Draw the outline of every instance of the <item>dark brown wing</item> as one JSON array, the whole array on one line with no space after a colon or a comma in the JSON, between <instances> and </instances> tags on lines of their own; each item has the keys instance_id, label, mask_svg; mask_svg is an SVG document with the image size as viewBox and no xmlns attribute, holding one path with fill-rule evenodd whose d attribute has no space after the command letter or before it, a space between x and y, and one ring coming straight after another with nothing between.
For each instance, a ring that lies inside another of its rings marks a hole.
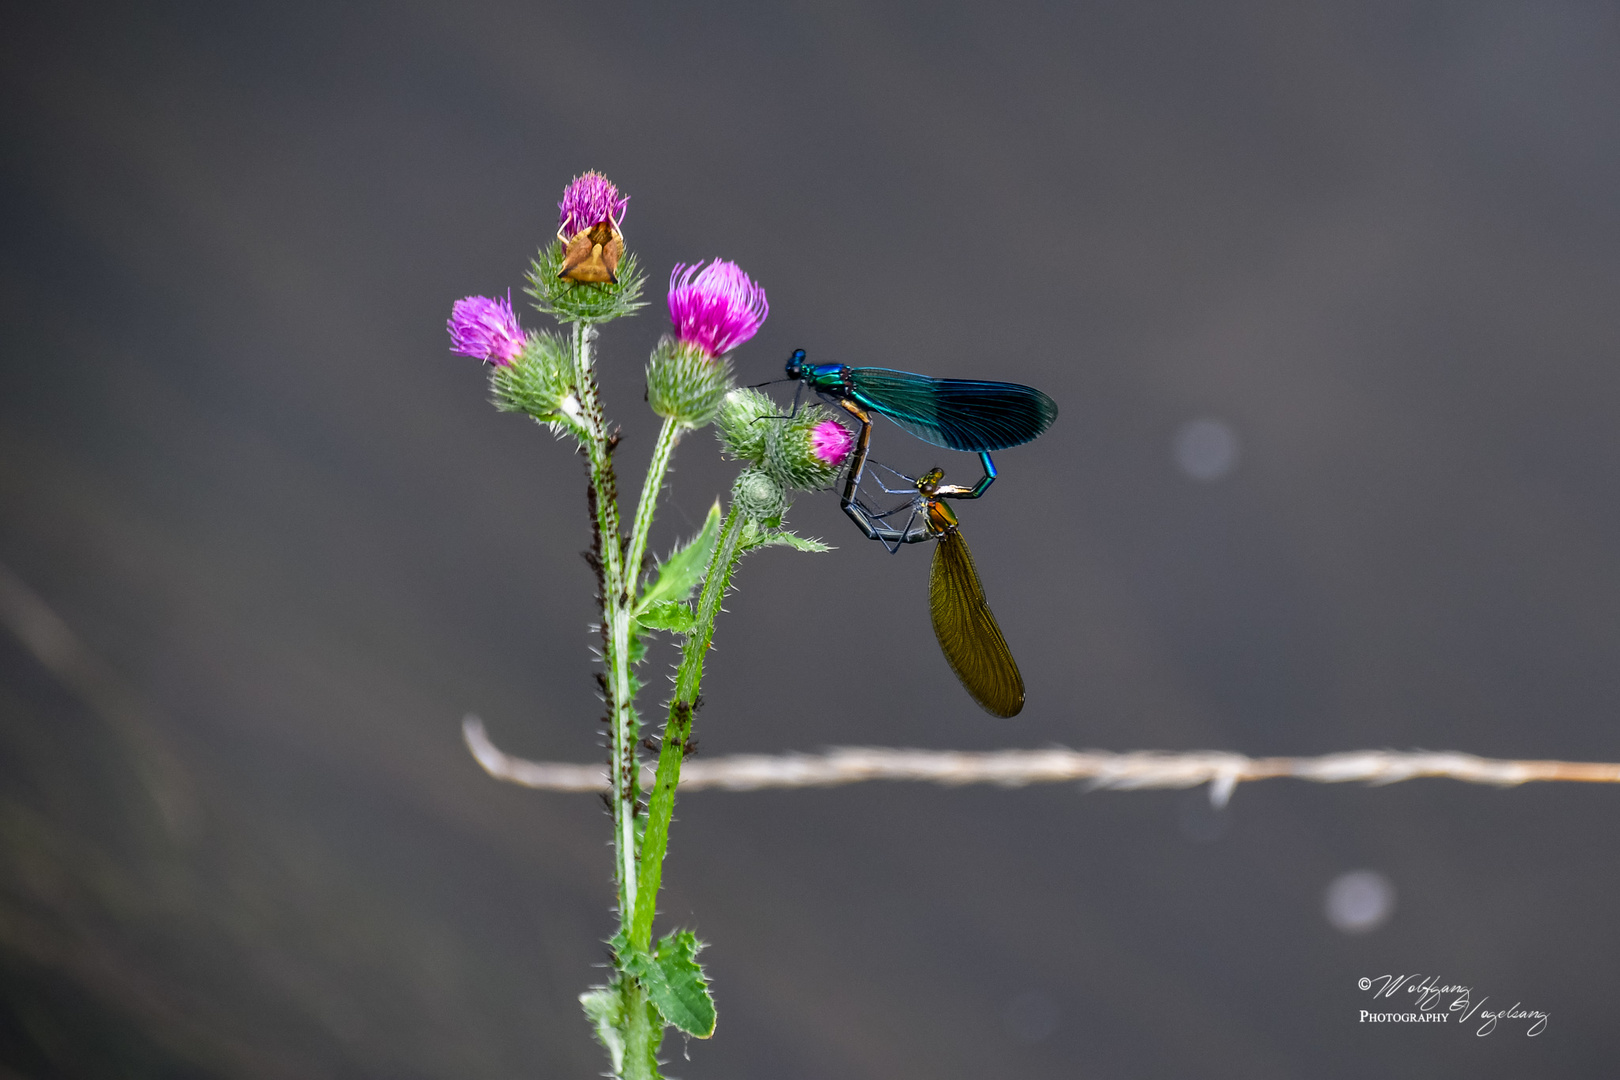
<instances>
[{"instance_id":1,"label":"dark brown wing","mask_svg":"<svg viewBox=\"0 0 1620 1080\"><path fill-rule=\"evenodd\" d=\"M1025 690L1021 675L996 621L986 601L971 556L958 529L944 533L937 542L930 579L930 605L934 631L947 662L970 695L984 710L998 717L1013 717L1023 708Z\"/></svg>"}]
</instances>

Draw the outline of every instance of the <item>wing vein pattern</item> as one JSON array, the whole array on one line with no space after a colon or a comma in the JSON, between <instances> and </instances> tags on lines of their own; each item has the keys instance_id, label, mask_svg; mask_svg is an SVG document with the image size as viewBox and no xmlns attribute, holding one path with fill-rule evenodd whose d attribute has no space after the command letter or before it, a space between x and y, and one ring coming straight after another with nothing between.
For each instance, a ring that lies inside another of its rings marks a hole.
<instances>
[{"instance_id":1,"label":"wing vein pattern","mask_svg":"<svg viewBox=\"0 0 1620 1080\"><path fill-rule=\"evenodd\" d=\"M854 398L888 417L905 431L927 442L950 449L974 452L1001 450L1030 441L1046 430L1057 417L1057 407L1050 397L1035 388L1016 383L932 378L888 368L850 368Z\"/></svg>"},{"instance_id":2,"label":"wing vein pattern","mask_svg":"<svg viewBox=\"0 0 1620 1080\"><path fill-rule=\"evenodd\" d=\"M1019 669L986 601L973 561L959 530L954 529L940 536L935 546L930 582L930 606L934 632L947 662L971 697L986 711L998 717L1016 716L1024 706L1025 690Z\"/></svg>"}]
</instances>

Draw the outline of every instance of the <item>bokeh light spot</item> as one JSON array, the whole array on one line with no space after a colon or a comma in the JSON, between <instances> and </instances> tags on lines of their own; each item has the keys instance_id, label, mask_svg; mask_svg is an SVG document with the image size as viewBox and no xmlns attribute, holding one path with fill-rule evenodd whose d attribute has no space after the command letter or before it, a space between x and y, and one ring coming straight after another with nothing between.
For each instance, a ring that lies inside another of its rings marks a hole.
<instances>
[{"instance_id":1,"label":"bokeh light spot","mask_svg":"<svg viewBox=\"0 0 1620 1080\"><path fill-rule=\"evenodd\" d=\"M1216 419L1204 418L1187 422L1177 432L1173 441L1173 456L1178 467L1187 477L1201 481L1213 481L1227 476L1236 466L1239 454L1239 444L1237 434L1229 424Z\"/></svg>"},{"instance_id":2,"label":"bokeh light spot","mask_svg":"<svg viewBox=\"0 0 1620 1080\"><path fill-rule=\"evenodd\" d=\"M1384 875L1370 869L1344 873L1329 884L1324 897L1324 912L1329 923L1342 932L1354 934L1370 932L1386 923L1394 911L1396 895L1394 884Z\"/></svg>"}]
</instances>

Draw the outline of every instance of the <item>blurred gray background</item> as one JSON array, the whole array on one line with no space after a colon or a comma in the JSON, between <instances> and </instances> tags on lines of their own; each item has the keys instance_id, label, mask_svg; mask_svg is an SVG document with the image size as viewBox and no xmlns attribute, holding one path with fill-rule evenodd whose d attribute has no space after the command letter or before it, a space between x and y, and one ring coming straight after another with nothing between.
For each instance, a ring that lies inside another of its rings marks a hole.
<instances>
[{"instance_id":1,"label":"blurred gray background","mask_svg":"<svg viewBox=\"0 0 1620 1080\"><path fill-rule=\"evenodd\" d=\"M1036 383L1063 409L1042 440L999 456L1003 479L961 518L1029 691L1021 718L990 720L955 685L928 630L924 549L889 556L854 533L829 495L802 497L792 523L839 550L751 556L720 627L698 731L705 756L843 745L1225 749L1259 755L1424 747L1496 756L1620 760L1620 430L1620 14L1612 3L547 4L474 3L7 5L0 45L0 559L13 630L0 636L0 1067L11 1077L477 1078L595 1076L603 1066L574 997L601 973L611 894L607 820L596 797L534 793L487 779L460 744L458 718L477 711L504 750L539 759L598 758L582 470L571 451L522 418L494 413L477 363L448 355L443 323L456 297L516 290L570 177L597 167L632 195L625 233L651 273L651 308L603 333L603 366L625 488L635 486L655 428L640 382L673 262L733 258L769 289L772 317L737 359L743 382L772 378L795 346L817 359ZM662 910L706 939L721 1021L712 1042L666 1045L680 1077L1572 1077L1614 1074L1620 790L1567 784L1500 791L1435 780L1381 788L1249 785L1217 816L1202 794L867 787L683 798ZM1419 972L1552 1015L1544 1035L1358 1023L1358 977ZM655 548L688 534L733 474L705 432L682 444ZM972 466L882 426L876 456L901 468ZM1361 932L1337 929L1324 904L1361 898Z\"/></svg>"}]
</instances>

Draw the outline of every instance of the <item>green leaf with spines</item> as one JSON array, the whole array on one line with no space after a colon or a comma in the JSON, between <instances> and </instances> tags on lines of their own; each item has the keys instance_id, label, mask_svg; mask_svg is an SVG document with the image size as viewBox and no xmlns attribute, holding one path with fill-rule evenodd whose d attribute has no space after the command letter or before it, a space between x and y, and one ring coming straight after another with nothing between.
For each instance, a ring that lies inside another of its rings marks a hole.
<instances>
[{"instance_id":1,"label":"green leaf with spines","mask_svg":"<svg viewBox=\"0 0 1620 1080\"><path fill-rule=\"evenodd\" d=\"M689 603L673 600L665 600L648 605L635 619L643 628L685 634L690 633L695 625L695 615Z\"/></svg>"},{"instance_id":2,"label":"green leaf with spines","mask_svg":"<svg viewBox=\"0 0 1620 1080\"><path fill-rule=\"evenodd\" d=\"M617 950L620 968L636 977L665 1021L689 1035L699 1038L709 1038L715 1031L717 1016L708 982L695 956L704 946L691 931L674 931L658 941L652 954L632 948L620 933L611 942Z\"/></svg>"},{"instance_id":3,"label":"green leaf with spines","mask_svg":"<svg viewBox=\"0 0 1620 1080\"><path fill-rule=\"evenodd\" d=\"M817 539L802 537L790 531L777 530L763 534L753 546L757 547L778 546L786 546L800 551L812 553L822 553L834 550L832 546Z\"/></svg>"},{"instance_id":4,"label":"green leaf with spines","mask_svg":"<svg viewBox=\"0 0 1620 1080\"><path fill-rule=\"evenodd\" d=\"M683 601L688 600L704 575L719 532L721 520L720 504L717 499L712 505L700 533L683 546L678 548L657 566L657 577L645 589L634 610L636 615L661 602L670 600Z\"/></svg>"},{"instance_id":5,"label":"green leaf with spines","mask_svg":"<svg viewBox=\"0 0 1620 1080\"><path fill-rule=\"evenodd\" d=\"M782 518L776 517L758 522L744 522L737 553L738 557L761 548L773 546L783 546L806 552L817 553L826 552L835 549L820 540L802 537L782 527Z\"/></svg>"}]
</instances>

